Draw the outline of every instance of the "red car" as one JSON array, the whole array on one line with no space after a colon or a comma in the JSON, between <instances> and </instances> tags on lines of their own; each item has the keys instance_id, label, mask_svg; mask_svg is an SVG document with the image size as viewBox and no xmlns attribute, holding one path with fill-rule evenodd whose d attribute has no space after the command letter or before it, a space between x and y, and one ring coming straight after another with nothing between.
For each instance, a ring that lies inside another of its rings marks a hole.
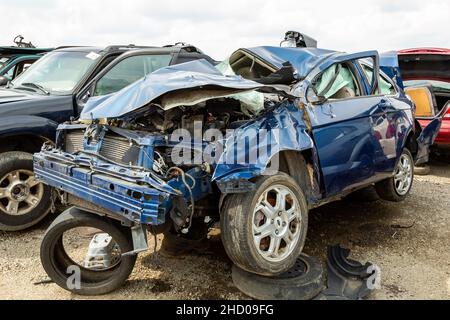
<instances>
[{"instance_id":1,"label":"red car","mask_svg":"<svg viewBox=\"0 0 450 320\"><path fill-rule=\"evenodd\" d=\"M450 49L429 48L406 49L398 52L399 62L403 80L406 90L424 86L429 88L430 96L432 107L429 114L417 114L417 117L423 129L429 124L433 118L445 112L439 134L435 141L435 146L441 149L446 149L450 153L450 55Z\"/></svg>"}]
</instances>

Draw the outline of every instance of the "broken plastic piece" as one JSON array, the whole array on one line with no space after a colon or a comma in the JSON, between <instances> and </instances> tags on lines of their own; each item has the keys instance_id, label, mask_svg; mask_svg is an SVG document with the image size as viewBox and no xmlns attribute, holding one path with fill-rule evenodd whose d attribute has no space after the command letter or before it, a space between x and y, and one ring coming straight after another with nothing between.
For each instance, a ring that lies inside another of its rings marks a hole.
<instances>
[{"instance_id":1,"label":"broken plastic piece","mask_svg":"<svg viewBox=\"0 0 450 320\"><path fill-rule=\"evenodd\" d=\"M370 279L374 275L375 271L369 271L374 269L373 264L367 263L364 265L356 261L348 259L350 253L350 249L344 249L339 246L328 247L328 259L327 263L328 277L328 287L320 296L315 299L320 300L360 300L367 297L375 288L369 288Z\"/></svg>"}]
</instances>

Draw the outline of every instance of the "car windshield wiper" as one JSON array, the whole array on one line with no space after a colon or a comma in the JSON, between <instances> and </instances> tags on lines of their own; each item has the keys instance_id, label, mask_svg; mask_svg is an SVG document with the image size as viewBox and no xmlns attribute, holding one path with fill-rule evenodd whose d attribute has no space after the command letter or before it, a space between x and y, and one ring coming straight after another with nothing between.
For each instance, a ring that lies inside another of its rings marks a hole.
<instances>
[{"instance_id":1,"label":"car windshield wiper","mask_svg":"<svg viewBox=\"0 0 450 320\"><path fill-rule=\"evenodd\" d=\"M47 95L51 94L50 93L50 92L46 90L43 86L33 83L24 83L20 85L23 87L29 87L37 89Z\"/></svg>"}]
</instances>

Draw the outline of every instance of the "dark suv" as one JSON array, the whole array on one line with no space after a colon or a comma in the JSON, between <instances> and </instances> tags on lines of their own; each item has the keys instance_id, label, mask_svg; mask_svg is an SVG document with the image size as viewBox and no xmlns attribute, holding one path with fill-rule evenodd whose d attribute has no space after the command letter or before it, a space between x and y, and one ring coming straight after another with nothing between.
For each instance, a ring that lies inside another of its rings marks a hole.
<instances>
[{"instance_id":1,"label":"dark suv","mask_svg":"<svg viewBox=\"0 0 450 320\"><path fill-rule=\"evenodd\" d=\"M160 47L139 47L131 46L111 46L106 48L88 47L71 47L53 51L42 58L5 88L0 90L0 230L13 231L22 230L34 225L43 219L52 208L52 194L50 188L36 181L34 177L32 154L40 150L43 143L54 141L57 124L78 116L88 97L106 95L118 91L159 68L192 60L203 59L215 62L193 46L183 45Z\"/></svg>"}]
</instances>

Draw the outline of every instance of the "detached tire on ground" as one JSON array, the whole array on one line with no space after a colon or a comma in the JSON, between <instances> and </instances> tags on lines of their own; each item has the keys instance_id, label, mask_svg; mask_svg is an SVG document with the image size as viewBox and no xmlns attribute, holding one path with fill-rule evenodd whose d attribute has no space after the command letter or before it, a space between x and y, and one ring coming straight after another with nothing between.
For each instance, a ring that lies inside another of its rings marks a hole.
<instances>
[{"instance_id":1,"label":"detached tire on ground","mask_svg":"<svg viewBox=\"0 0 450 320\"><path fill-rule=\"evenodd\" d=\"M395 173L393 177L382 181L375 185L378 195L384 200L394 202L399 202L404 201L409 194L411 190L413 184L414 178L414 162L413 157L409 150L405 148L396 166Z\"/></svg>"},{"instance_id":2,"label":"detached tire on ground","mask_svg":"<svg viewBox=\"0 0 450 320\"><path fill-rule=\"evenodd\" d=\"M110 235L119 247L122 254L133 251L132 239L130 230L111 220L72 208L60 215L52 224L47 231L42 241L40 255L42 264L44 269L52 280L61 287L76 294L83 295L100 295L108 293L121 287L128 278L134 267L136 260L136 255L126 256L122 256L120 262L108 269L100 271L86 268L73 261L65 251L63 243L63 236L66 231L80 227L96 228ZM79 269L80 281L78 288L73 288L68 286L71 282L70 278L74 275L74 266Z\"/></svg>"},{"instance_id":3,"label":"detached tire on ground","mask_svg":"<svg viewBox=\"0 0 450 320\"><path fill-rule=\"evenodd\" d=\"M304 246L308 223L308 209L306 200L303 192L294 179L282 172L272 176L261 177L255 182L256 191L243 194L232 195L227 198L221 213L221 224L222 242L229 257L238 267L249 272L266 276L274 276L282 274L293 267Z\"/></svg>"},{"instance_id":4,"label":"detached tire on ground","mask_svg":"<svg viewBox=\"0 0 450 320\"><path fill-rule=\"evenodd\" d=\"M277 277L265 277L249 273L233 265L232 274L233 282L238 289L250 297L259 300L310 300L318 296L325 289L324 280L324 270L322 264L314 258L302 254L292 269L285 273Z\"/></svg>"},{"instance_id":5,"label":"detached tire on ground","mask_svg":"<svg viewBox=\"0 0 450 320\"><path fill-rule=\"evenodd\" d=\"M49 213L51 206L51 188L35 180L33 172L33 158L31 154L24 152L8 152L0 154L0 230L7 231L18 231L26 229L40 222Z\"/></svg>"}]
</instances>

